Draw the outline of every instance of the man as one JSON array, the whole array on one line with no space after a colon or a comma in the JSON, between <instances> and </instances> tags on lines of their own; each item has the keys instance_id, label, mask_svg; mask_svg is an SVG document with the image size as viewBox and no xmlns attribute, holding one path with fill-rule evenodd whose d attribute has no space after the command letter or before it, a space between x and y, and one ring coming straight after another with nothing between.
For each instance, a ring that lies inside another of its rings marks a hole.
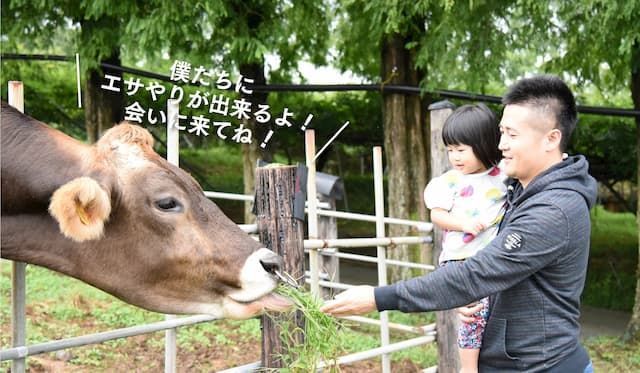
<instances>
[{"instance_id":1,"label":"man","mask_svg":"<svg viewBox=\"0 0 640 373\"><path fill-rule=\"evenodd\" d=\"M569 88L557 77L545 75L519 80L503 98L504 110L500 124L501 136L499 147L504 157L504 171L510 178L508 182L507 210L496 238L484 249L460 265L447 266L425 276L377 288L361 286L350 289L323 306L322 311L335 315L359 314L375 310L398 310L409 312L450 309L490 296L490 316L484 333L479 364L480 372L592 372L589 356L579 342L579 298L584 285L588 256L590 233L589 210L596 200L596 182L588 173L588 164L583 156L562 157L578 118L574 98Z\"/></svg>"}]
</instances>

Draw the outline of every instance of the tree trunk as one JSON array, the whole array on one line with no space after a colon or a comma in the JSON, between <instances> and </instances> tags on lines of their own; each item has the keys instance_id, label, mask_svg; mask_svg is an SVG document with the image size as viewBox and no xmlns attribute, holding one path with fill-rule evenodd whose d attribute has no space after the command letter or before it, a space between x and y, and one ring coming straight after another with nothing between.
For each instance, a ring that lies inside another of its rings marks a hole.
<instances>
[{"instance_id":1,"label":"tree trunk","mask_svg":"<svg viewBox=\"0 0 640 373\"><path fill-rule=\"evenodd\" d=\"M423 191L429 179L430 165L430 116L427 109L431 102L431 96L407 95L407 115L410 133L409 139L410 159L410 166L409 170L411 181L410 190L411 206L412 210L410 218L426 221L429 217L423 198ZM424 72L416 69L416 55L415 50L409 51L408 82L410 86L418 86L424 77ZM417 245L413 251L416 256L410 259L415 262L432 264L432 245ZM423 272L417 269L413 271L413 276L420 276Z\"/></svg>"},{"instance_id":2,"label":"tree trunk","mask_svg":"<svg viewBox=\"0 0 640 373\"><path fill-rule=\"evenodd\" d=\"M392 217L426 219L426 213L421 193L426 184L428 173L427 163L428 135L423 99L417 96L394 93L383 93L384 146L388 192L387 215ZM423 76L421 72L415 70L415 55L404 47L409 40L398 34L388 35L382 45L382 80L387 84L402 84L417 85ZM411 246L403 245L388 249L387 258L408 261L431 261L425 258L420 246ZM394 266L388 269L389 282L393 282L415 276L409 268ZM391 224L388 231L388 236L404 236L409 234L409 227Z\"/></svg>"},{"instance_id":3,"label":"tree trunk","mask_svg":"<svg viewBox=\"0 0 640 373\"><path fill-rule=\"evenodd\" d=\"M260 145L270 128L269 124L262 124L257 122L253 116L242 121L245 127L251 129L252 133L252 142L249 144L242 144L243 172L244 194L254 195L254 175L258 158L270 162L272 158L272 154L268 146L264 149L260 148ZM266 85L266 78L264 74L264 63L245 64L240 65L240 73L244 78L254 79L254 85ZM242 95L246 100L251 102L251 106L252 112L258 111L258 104L265 104L267 100L267 93L254 91L251 95ZM251 202L246 202L244 212L244 220L247 225L255 221L255 217L252 212L253 207ZM272 117L271 121L275 120L272 113Z\"/></svg>"},{"instance_id":4,"label":"tree trunk","mask_svg":"<svg viewBox=\"0 0 640 373\"><path fill-rule=\"evenodd\" d=\"M640 339L640 257L639 255L636 274L636 288L635 301L631 317L624 336L624 340L635 340ZM640 111L640 43L636 42L633 47L632 51L631 68L631 83L630 87L634 109ZM637 133L636 146L637 157L638 161L637 166L637 181L640 186L640 117L635 116ZM640 212L640 187L637 189L638 197L638 208L637 212ZM637 224L640 232L640 213L636 213ZM640 252L640 245L638 251Z\"/></svg>"},{"instance_id":5,"label":"tree trunk","mask_svg":"<svg viewBox=\"0 0 640 373\"><path fill-rule=\"evenodd\" d=\"M120 122L124 117L124 97L122 91L119 93L102 89L101 86L105 81L104 76L107 74L122 77L122 73L118 71L97 68L99 69L92 69L87 72L87 77L83 98L85 113L85 122L88 143L93 143L98 140L103 133L114 125ZM114 50L111 56L100 62L121 66L119 51ZM122 87L122 79L120 85Z\"/></svg>"}]
</instances>

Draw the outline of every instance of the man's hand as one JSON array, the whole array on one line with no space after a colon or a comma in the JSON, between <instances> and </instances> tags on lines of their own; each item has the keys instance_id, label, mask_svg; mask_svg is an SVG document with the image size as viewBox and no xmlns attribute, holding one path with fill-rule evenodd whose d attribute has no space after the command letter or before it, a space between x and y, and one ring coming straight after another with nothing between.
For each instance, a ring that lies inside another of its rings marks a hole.
<instances>
[{"instance_id":1,"label":"man's hand","mask_svg":"<svg viewBox=\"0 0 640 373\"><path fill-rule=\"evenodd\" d=\"M473 303L466 306L461 307L457 308L459 318L462 322L466 323L470 323L476 320L475 319L474 314L480 311L483 307L482 303L478 302L479 303Z\"/></svg>"},{"instance_id":2,"label":"man's hand","mask_svg":"<svg viewBox=\"0 0 640 373\"><path fill-rule=\"evenodd\" d=\"M364 285L351 288L335 296L334 300L327 301L319 310L323 312L335 316L344 316L364 314L376 310L374 291L373 286Z\"/></svg>"},{"instance_id":3,"label":"man's hand","mask_svg":"<svg viewBox=\"0 0 640 373\"><path fill-rule=\"evenodd\" d=\"M463 225L463 231L469 233L474 234L472 235L477 236L478 234L486 229L486 225L483 223L479 221L475 220L470 220Z\"/></svg>"}]
</instances>

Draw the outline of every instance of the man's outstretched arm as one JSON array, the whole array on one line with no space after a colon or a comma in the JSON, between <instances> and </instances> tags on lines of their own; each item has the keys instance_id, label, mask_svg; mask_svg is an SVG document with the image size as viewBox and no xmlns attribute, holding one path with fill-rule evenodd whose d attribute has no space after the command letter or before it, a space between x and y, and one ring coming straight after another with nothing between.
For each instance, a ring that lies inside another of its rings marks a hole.
<instances>
[{"instance_id":1,"label":"man's outstretched arm","mask_svg":"<svg viewBox=\"0 0 640 373\"><path fill-rule=\"evenodd\" d=\"M562 210L551 204L532 204L513 217L511 221L487 247L460 265L446 266L424 276L382 287L358 286L341 293L335 300L327 302L321 310L336 315L360 314L376 310L397 310L412 312L451 309L468 304L511 287L557 258L568 245L568 221Z\"/></svg>"}]
</instances>

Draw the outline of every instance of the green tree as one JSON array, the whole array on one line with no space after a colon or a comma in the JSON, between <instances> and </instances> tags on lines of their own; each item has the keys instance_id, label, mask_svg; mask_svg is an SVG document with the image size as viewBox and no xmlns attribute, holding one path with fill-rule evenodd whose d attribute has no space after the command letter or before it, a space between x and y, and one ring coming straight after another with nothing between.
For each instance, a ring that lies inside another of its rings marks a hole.
<instances>
[{"instance_id":1,"label":"green tree","mask_svg":"<svg viewBox=\"0 0 640 373\"><path fill-rule=\"evenodd\" d=\"M339 1L338 46L340 67L365 75L370 79L384 84L419 85L426 89L441 88L456 88L485 93L492 82L500 81L508 64L507 55L510 47L520 47L525 41L511 37L507 19L516 14L511 2L461 2L442 0L404 1L371 1L364 3L351 0ZM408 95L384 91L383 97L384 147L389 186L388 211L389 216L427 218L421 193L429 178L429 130L427 106L434 99L428 95ZM390 251L389 256L398 259L429 260L406 248ZM390 272L391 281L410 276L409 270L397 268ZM390 235L406 235L408 229L393 225L389 230Z\"/></svg>"},{"instance_id":2,"label":"green tree","mask_svg":"<svg viewBox=\"0 0 640 373\"><path fill-rule=\"evenodd\" d=\"M52 49L52 36L62 30L72 35L71 51L67 50L65 54L80 53L85 79L84 95L85 123L88 141L93 143L101 133L123 118L123 96L119 94L112 94L101 89L103 71L98 67L104 62L116 65L121 65L120 48L122 44L121 27L126 16L136 7L135 2L88 1L46 0L35 2L29 1L13 0L4 3L2 9L3 37L4 51L9 51L6 47L14 47L17 52L27 50L32 53L38 49L48 51ZM113 70L110 74L121 77L121 73Z\"/></svg>"},{"instance_id":3,"label":"green tree","mask_svg":"<svg viewBox=\"0 0 640 373\"><path fill-rule=\"evenodd\" d=\"M312 113L314 116L309 127L315 129L318 150L338 131L346 121L351 122L346 130L342 132L322 154L318 159L316 167L318 171L333 173L339 173L343 177L348 170L341 173L343 167L335 162L349 162L341 157L346 149L366 157L370 156L372 147L381 144L383 140L380 106L381 101L378 92L331 92L325 93L315 92L294 94L286 93L274 93L270 95L270 102L276 112L282 112L284 107L294 108L301 113ZM304 150L300 145L303 141L303 135L301 131L293 128L288 130L284 129L276 132L269 145L282 151L290 164L294 162L304 162ZM366 164L368 170L371 165Z\"/></svg>"},{"instance_id":4,"label":"green tree","mask_svg":"<svg viewBox=\"0 0 640 373\"><path fill-rule=\"evenodd\" d=\"M348 69L384 84L397 84L417 86L424 77L424 72L416 68L416 40L424 31L427 8L408 1L393 2L379 1L362 2L346 0L338 2L339 22L337 28L338 63L344 69ZM388 191L387 215L402 218L412 216L425 221L427 215L418 193L426 185L428 174L428 144L429 134L425 109L430 101L428 97L384 92L382 106L384 140L383 145L387 173ZM388 257L403 260L421 260L417 250L402 246L388 252ZM389 269L390 282L409 277L410 272L400 266ZM394 225L389 228L388 234L392 236L408 235L407 227Z\"/></svg>"},{"instance_id":5,"label":"green tree","mask_svg":"<svg viewBox=\"0 0 640 373\"><path fill-rule=\"evenodd\" d=\"M195 3L152 0L130 2L46 0L37 2L14 0L2 5L2 13L3 33L14 47L26 45L26 50L33 53L37 43L41 48L50 47L50 35L57 30L63 30L74 35L73 50L80 51L83 67L86 71L85 108L88 139L92 142L104 130L122 117L124 96L100 89L105 71L96 68L104 62L120 66L122 54L131 62L154 66L168 57L186 60L190 63L216 67L254 79L254 84L262 85L266 83L265 68L265 57L270 54L279 57L280 67L271 75L274 79L285 78L295 71L300 60L305 58L315 63L323 63L326 53L329 18L325 3L308 0L292 2L273 0L199 2ZM253 171L258 156L269 159L272 155L258 148L259 140L244 147L245 192L253 193ZM256 139L263 139L269 127L256 125L253 119L243 123L252 130ZM255 106L266 101L266 93L257 91L246 97ZM121 77L121 73L109 71L109 74Z\"/></svg>"},{"instance_id":6,"label":"green tree","mask_svg":"<svg viewBox=\"0 0 640 373\"><path fill-rule=\"evenodd\" d=\"M2 64L2 76L0 83L3 99L7 100L8 80L21 80L24 85L25 112L32 117L37 118L77 138L86 138L86 129L84 125L84 115L77 105L75 78L75 66L55 61L47 62L32 62L4 60ZM47 77L46 81L42 79L45 75Z\"/></svg>"},{"instance_id":7,"label":"green tree","mask_svg":"<svg viewBox=\"0 0 640 373\"><path fill-rule=\"evenodd\" d=\"M635 122L627 118L595 116L591 115L581 115L579 124L576 129L569 154L577 153L585 155L589 161L590 174L609 190L612 196L628 211L633 213L637 210L634 204L635 198L630 201L613 188L619 182L635 180L636 176L636 148L635 139L636 133Z\"/></svg>"},{"instance_id":8,"label":"green tree","mask_svg":"<svg viewBox=\"0 0 640 373\"><path fill-rule=\"evenodd\" d=\"M592 82L603 90L614 92L628 89L631 94L631 102L634 109L640 110L640 29L637 24L640 17L640 0L611 1L589 0L571 4L561 1L551 2L551 9L557 9L557 23L554 28L561 42L550 53L549 67L555 71L567 71L578 79L579 83ZM640 260L638 266L635 304L625 337L631 339L640 339ZM636 116L636 154L640 158L640 116ZM638 164L637 175L640 175L640 161ZM640 226L640 214L637 214L639 228ZM640 212L640 204L636 207Z\"/></svg>"}]
</instances>

